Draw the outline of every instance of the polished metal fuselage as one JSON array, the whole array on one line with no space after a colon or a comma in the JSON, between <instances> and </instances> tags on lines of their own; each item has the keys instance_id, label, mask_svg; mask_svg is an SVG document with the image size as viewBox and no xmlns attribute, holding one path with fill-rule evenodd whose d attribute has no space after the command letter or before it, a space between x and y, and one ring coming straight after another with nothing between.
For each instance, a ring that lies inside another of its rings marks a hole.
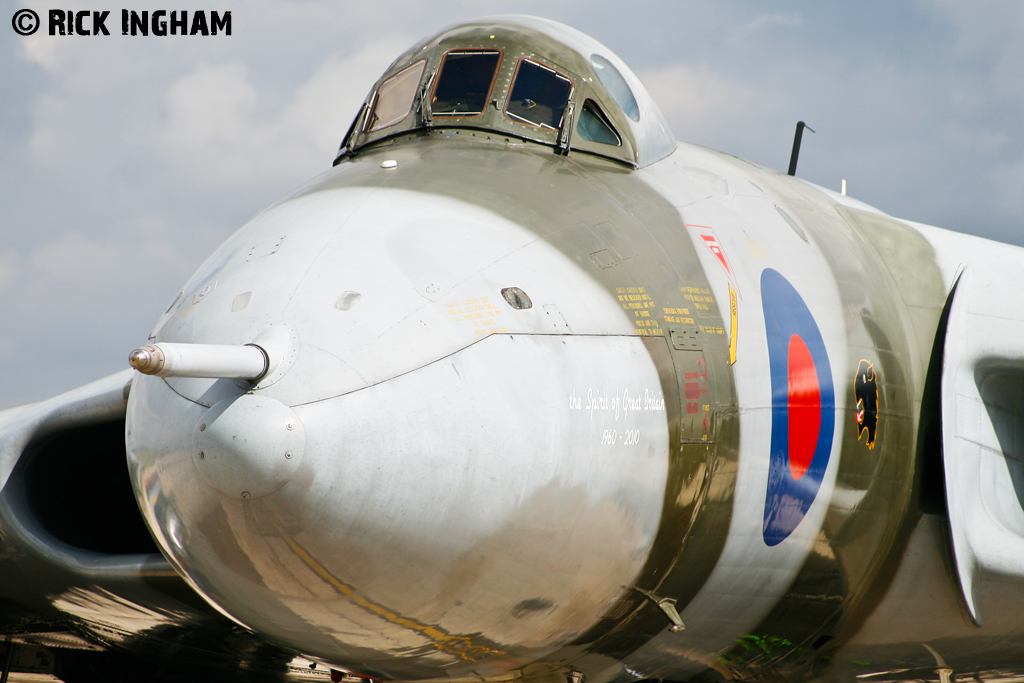
<instances>
[{"instance_id":1,"label":"polished metal fuselage","mask_svg":"<svg viewBox=\"0 0 1024 683\"><path fill-rule=\"evenodd\" d=\"M172 563L218 610L271 640L349 670L396 679L487 677L539 665L582 672L592 681L690 677L710 667L737 676L764 669L803 675L869 610L913 506L917 423L932 345L948 288L925 239L908 227L795 180L689 145L640 172L586 154L554 155L548 147L465 129L408 135L360 152L253 220L210 257L156 327L154 342L243 344L271 324L291 330L296 360L277 381L253 388L232 380L136 377L128 407L130 465L144 514ZM769 268L784 276L806 301L830 357L836 423L820 490L785 542L769 546L763 538L773 403L760 277ZM263 475L240 464L237 482L214 486L197 436L219 404L259 395L293 411L305 431L302 459L275 489L255 497L246 486ZM878 370L879 428L870 448L857 430L854 379L864 358ZM677 631L657 602L674 598L685 629ZM501 293L514 286L530 296L531 308L515 308Z\"/></svg>"},{"instance_id":2,"label":"polished metal fuselage","mask_svg":"<svg viewBox=\"0 0 1024 683\"><path fill-rule=\"evenodd\" d=\"M944 314L959 263L937 231L891 218L858 202L722 154L688 145L644 169L481 131L462 129L411 133L364 149L256 217L217 250L175 298L154 329L153 342L235 344L271 338L283 361L258 382L134 375L125 407L124 377L6 415L0 465L7 630L77 632L81 647L118 648L159 659L163 650L187 662L241 662L266 640L260 676L297 677L284 663L296 655L360 675L409 680L583 677L594 683L652 678L826 679L931 677L937 648L956 670L1019 672L1016 603L994 599L985 626L972 625L958 592L943 508L937 402ZM18 486L22 460L74 415L84 422L118 419L124 413L131 479L144 517L172 567L238 630L194 602L157 557L113 559L64 547L27 522ZM779 315L764 283L770 270L798 293L827 353L834 423L818 488L780 541L766 535L777 411L770 339ZM874 429L864 430L864 386L877 391ZM217 646L167 648L200 640ZM857 380L869 364L874 380Z\"/></svg>"}]
</instances>

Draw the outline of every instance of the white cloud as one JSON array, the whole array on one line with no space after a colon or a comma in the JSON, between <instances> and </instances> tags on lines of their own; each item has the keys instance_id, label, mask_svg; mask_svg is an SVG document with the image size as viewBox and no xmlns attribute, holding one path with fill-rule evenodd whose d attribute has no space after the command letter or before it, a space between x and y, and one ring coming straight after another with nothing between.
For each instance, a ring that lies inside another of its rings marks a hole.
<instances>
[{"instance_id":1,"label":"white cloud","mask_svg":"<svg viewBox=\"0 0 1024 683\"><path fill-rule=\"evenodd\" d=\"M990 178L994 191L996 206L1009 218L1013 219L1019 227L1024 220L1024 158L1013 163L1003 164L997 166L990 171Z\"/></svg>"},{"instance_id":2,"label":"white cloud","mask_svg":"<svg viewBox=\"0 0 1024 683\"><path fill-rule=\"evenodd\" d=\"M400 49L389 40L372 43L345 58L329 57L300 85L286 95L287 101L283 106L273 107L267 94L255 83L245 65L238 61L217 65L201 64L171 85L166 94L166 121L154 137L156 153L183 172L187 168L193 179L217 187L237 187L289 177L296 183L328 166L337 147L368 90Z\"/></svg>"},{"instance_id":3,"label":"white cloud","mask_svg":"<svg viewBox=\"0 0 1024 683\"><path fill-rule=\"evenodd\" d=\"M70 160L68 154L73 159L79 155L75 153L82 148L75 139L76 127L62 125L67 119L71 118L70 103L68 99L52 94L45 94L40 97L36 104L34 127L29 142L29 150L31 161L35 167L43 169L53 169Z\"/></svg>"},{"instance_id":4,"label":"white cloud","mask_svg":"<svg viewBox=\"0 0 1024 683\"><path fill-rule=\"evenodd\" d=\"M77 293L87 290L96 282L92 275L97 272L112 273L122 272L131 260L128 247L124 246L91 242L78 233L72 232L62 236L58 241L45 244L34 250L28 260L28 271L25 286L30 293L42 294L44 299L55 290L66 292L66 288L72 285Z\"/></svg>"},{"instance_id":5,"label":"white cloud","mask_svg":"<svg viewBox=\"0 0 1024 683\"><path fill-rule=\"evenodd\" d=\"M238 61L218 66L200 65L196 70L174 83L167 92L168 124L158 136L164 146L190 155L210 148L214 157L222 152L221 147L236 148L253 134L252 113L257 101L257 90L248 80L245 66Z\"/></svg>"},{"instance_id":6,"label":"white cloud","mask_svg":"<svg viewBox=\"0 0 1024 683\"><path fill-rule=\"evenodd\" d=\"M57 73L62 63L62 57L69 52L66 48L70 47L71 43L52 40L46 33L41 31L23 40L19 46L22 58L28 62L38 64L50 73Z\"/></svg>"},{"instance_id":7,"label":"white cloud","mask_svg":"<svg viewBox=\"0 0 1024 683\"><path fill-rule=\"evenodd\" d=\"M676 136L686 139L686 131L717 129L740 117L746 116L756 101L763 107L767 104L767 96L753 85L729 77L706 66L693 66L686 64L675 64L661 68L642 71L639 75L667 118Z\"/></svg>"},{"instance_id":8,"label":"white cloud","mask_svg":"<svg viewBox=\"0 0 1024 683\"><path fill-rule=\"evenodd\" d=\"M743 45L763 34L777 28L798 28L802 25L801 15L794 13L766 13L758 16L748 21L740 23L730 29L728 35L729 42L734 45Z\"/></svg>"},{"instance_id":9,"label":"white cloud","mask_svg":"<svg viewBox=\"0 0 1024 683\"><path fill-rule=\"evenodd\" d=\"M1014 0L991 0L981 5L966 3L956 0L928 0L919 2L920 9L948 25L952 35L951 47L959 54L974 58L982 56L990 60L988 64L979 65L982 78L999 96L1017 100L1024 100L1024 69L1020 68L1024 60L1024 41L1020 40L1024 32L1024 3Z\"/></svg>"},{"instance_id":10,"label":"white cloud","mask_svg":"<svg viewBox=\"0 0 1024 683\"><path fill-rule=\"evenodd\" d=\"M285 132L293 132L319 150L326 148L332 151L336 148L373 84L391 62L411 41L396 41L392 39L373 43L345 59L331 58L321 65L298 91L281 118Z\"/></svg>"},{"instance_id":11,"label":"white cloud","mask_svg":"<svg viewBox=\"0 0 1024 683\"><path fill-rule=\"evenodd\" d=\"M175 277L184 263L192 260L187 253L187 245L176 244L173 240L146 239L142 236L134 242L96 241L76 232L69 232L35 248L23 259L8 253L0 256L0 290L4 295L0 308L6 320L30 317L44 311L50 314L50 322L41 326L85 324L99 313L117 315L117 302L161 299L169 288L165 283L169 276ZM3 278L5 272L13 273L14 277Z\"/></svg>"},{"instance_id":12,"label":"white cloud","mask_svg":"<svg viewBox=\"0 0 1024 683\"><path fill-rule=\"evenodd\" d=\"M21 274L22 268L18 253L12 250L0 251L0 298L8 295L15 285Z\"/></svg>"}]
</instances>

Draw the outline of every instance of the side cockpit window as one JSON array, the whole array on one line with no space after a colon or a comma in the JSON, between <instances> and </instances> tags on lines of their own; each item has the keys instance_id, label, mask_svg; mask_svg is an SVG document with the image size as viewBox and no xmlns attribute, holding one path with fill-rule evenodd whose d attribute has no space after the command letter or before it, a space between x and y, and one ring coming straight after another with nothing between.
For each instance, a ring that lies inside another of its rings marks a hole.
<instances>
[{"instance_id":1,"label":"side cockpit window","mask_svg":"<svg viewBox=\"0 0 1024 683\"><path fill-rule=\"evenodd\" d=\"M552 130L557 130L561 125L563 116L573 90L573 84L571 80L554 70L528 59L523 59L519 63L506 105L506 114L514 121Z\"/></svg>"},{"instance_id":2,"label":"side cockpit window","mask_svg":"<svg viewBox=\"0 0 1024 683\"><path fill-rule=\"evenodd\" d=\"M616 103L629 118L636 122L640 122L639 106L631 89L622 75L610 61L594 53L591 58L591 63L599 79Z\"/></svg>"},{"instance_id":3,"label":"side cockpit window","mask_svg":"<svg viewBox=\"0 0 1024 683\"><path fill-rule=\"evenodd\" d=\"M404 69L383 82L379 88L374 100L364 128L364 132L373 132L397 124L406 118L412 108L424 70L426 62L422 60Z\"/></svg>"},{"instance_id":4,"label":"side cockpit window","mask_svg":"<svg viewBox=\"0 0 1024 683\"><path fill-rule=\"evenodd\" d=\"M501 59L501 52L497 50L452 50L446 54L439 69L431 101L431 113L435 116L475 116L483 113L491 93Z\"/></svg>"},{"instance_id":5,"label":"side cockpit window","mask_svg":"<svg viewBox=\"0 0 1024 683\"><path fill-rule=\"evenodd\" d=\"M615 146L621 146L621 139L598 106L593 101L588 99L584 104L577 125L577 131L581 138L588 141Z\"/></svg>"}]
</instances>

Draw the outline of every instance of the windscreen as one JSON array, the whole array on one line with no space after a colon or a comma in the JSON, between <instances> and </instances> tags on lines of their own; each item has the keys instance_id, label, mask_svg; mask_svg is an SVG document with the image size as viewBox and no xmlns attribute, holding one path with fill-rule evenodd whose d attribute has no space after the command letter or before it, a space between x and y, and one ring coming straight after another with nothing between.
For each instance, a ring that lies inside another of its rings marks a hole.
<instances>
[{"instance_id":1,"label":"windscreen","mask_svg":"<svg viewBox=\"0 0 1024 683\"><path fill-rule=\"evenodd\" d=\"M372 132L398 123L404 119L410 111L425 67L426 61L419 61L384 81L379 88L372 110L367 119L365 132Z\"/></svg>"},{"instance_id":2,"label":"windscreen","mask_svg":"<svg viewBox=\"0 0 1024 683\"><path fill-rule=\"evenodd\" d=\"M560 126L564 112L573 88L572 81L551 69L531 61L523 59L520 63L506 106L506 113L513 120L550 129L556 129Z\"/></svg>"},{"instance_id":3,"label":"windscreen","mask_svg":"<svg viewBox=\"0 0 1024 683\"><path fill-rule=\"evenodd\" d=\"M453 50L446 54L439 70L431 104L431 113L435 116L470 116L482 114L486 106L501 58L501 52L496 50Z\"/></svg>"}]
</instances>

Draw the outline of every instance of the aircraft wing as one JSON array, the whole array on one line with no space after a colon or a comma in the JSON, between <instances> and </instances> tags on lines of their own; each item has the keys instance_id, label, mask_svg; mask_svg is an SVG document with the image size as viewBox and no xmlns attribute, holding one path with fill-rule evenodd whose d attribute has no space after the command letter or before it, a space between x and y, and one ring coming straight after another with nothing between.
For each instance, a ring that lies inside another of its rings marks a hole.
<instances>
[{"instance_id":1,"label":"aircraft wing","mask_svg":"<svg viewBox=\"0 0 1024 683\"><path fill-rule=\"evenodd\" d=\"M267 680L325 678L329 672L309 670L307 660L293 664L293 656L269 644L210 608L166 562L144 525L126 470L124 441L125 411L133 371L126 370L49 400L0 412L0 632L12 641L12 681L59 675L65 680L109 680L157 672L182 680L202 676L231 681L242 669Z\"/></svg>"}]
</instances>

